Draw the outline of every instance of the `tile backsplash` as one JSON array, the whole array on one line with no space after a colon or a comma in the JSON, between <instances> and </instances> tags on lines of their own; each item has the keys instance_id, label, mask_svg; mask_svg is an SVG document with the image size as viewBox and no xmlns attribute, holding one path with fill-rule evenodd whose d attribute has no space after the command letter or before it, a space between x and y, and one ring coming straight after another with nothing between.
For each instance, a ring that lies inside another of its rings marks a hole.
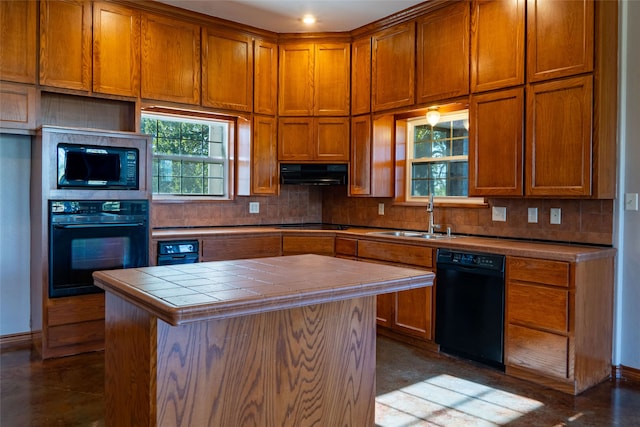
<instances>
[{"instance_id":1,"label":"tile backsplash","mask_svg":"<svg viewBox=\"0 0 640 427\"><path fill-rule=\"evenodd\" d=\"M339 224L412 230L427 230L428 218L425 206L394 204L391 198L348 198L344 186L325 187L282 185L278 197L268 196L239 197L235 200L226 202L195 201L178 203L154 201L152 207L152 228L233 226L246 225L265 225L321 222ZM450 226L454 234L461 234L604 245L613 245L613 200L507 199L487 199L488 206L478 207L434 207L434 222L441 225L439 230L444 232ZM506 222L497 222L492 220L491 210L493 206L506 207ZM561 208L561 225L550 224L550 208ZM528 207L538 208L538 223L528 223ZM249 202L259 202L259 214L249 213ZM381 202L385 204L384 215L378 215L378 206Z\"/></svg>"},{"instance_id":2,"label":"tile backsplash","mask_svg":"<svg viewBox=\"0 0 640 427\"><path fill-rule=\"evenodd\" d=\"M444 231L451 226L452 233L474 235L604 245L613 245L613 200L513 199L487 199L488 207L434 207L434 223L441 225L439 231ZM349 198L340 191L328 188L323 192L322 209L322 217L324 222L330 223L415 230L426 230L428 225L428 217L425 206L394 205L393 200L388 198ZM506 222L492 221L491 206L506 207ZM550 208L561 208L561 225L550 224ZM538 208L538 223L528 223L528 207ZM385 203L384 215L378 215L378 203Z\"/></svg>"}]
</instances>

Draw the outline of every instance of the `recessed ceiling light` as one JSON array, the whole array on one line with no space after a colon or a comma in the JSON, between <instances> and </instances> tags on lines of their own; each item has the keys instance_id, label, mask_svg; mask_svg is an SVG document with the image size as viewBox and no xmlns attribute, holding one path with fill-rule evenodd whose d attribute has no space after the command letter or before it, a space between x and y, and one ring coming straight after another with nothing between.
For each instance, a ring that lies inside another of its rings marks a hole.
<instances>
[{"instance_id":1,"label":"recessed ceiling light","mask_svg":"<svg viewBox=\"0 0 640 427\"><path fill-rule=\"evenodd\" d=\"M305 15L302 19L303 23L307 24L308 25L314 24L316 22L316 18L312 15L308 14L309 15Z\"/></svg>"}]
</instances>

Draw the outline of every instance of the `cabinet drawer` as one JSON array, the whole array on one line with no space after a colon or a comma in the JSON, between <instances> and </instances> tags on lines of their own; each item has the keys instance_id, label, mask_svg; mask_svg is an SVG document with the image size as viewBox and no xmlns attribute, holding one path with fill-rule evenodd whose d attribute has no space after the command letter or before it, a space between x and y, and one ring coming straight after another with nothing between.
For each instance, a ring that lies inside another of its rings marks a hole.
<instances>
[{"instance_id":1,"label":"cabinet drawer","mask_svg":"<svg viewBox=\"0 0 640 427\"><path fill-rule=\"evenodd\" d=\"M515 325L508 325L506 341L506 357L505 364L522 367L534 370L546 375L564 379L568 377L568 338L550 333L535 330Z\"/></svg>"},{"instance_id":2,"label":"cabinet drawer","mask_svg":"<svg viewBox=\"0 0 640 427\"><path fill-rule=\"evenodd\" d=\"M105 298L102 292L97 294L84 295L61 298L49 299L47 305L48 325L52 326L70 324L95 320L100 320L105 318Z\"/></svg>"},{"instance_id":3,"label":"cabinet drawer","mask_svg":"<svg viewBox=\"0 0 640 427\"><path fill-rule=\"evenodd\" d=\"M283 236L282 243L283 255L290 255L311 253L316 254L334 256L334 236L319 236L315 237L311 236Z\"/></svg>"},{"instance_id":4,"label":"cabinet drawer","mask_svg":"<svg viewBox=\"0 0 640 427\"><path fill-rule=\"evenodd\" d=\"M341 238L337 237L335 240L335 251L336 255L342 256L346 256L355 257L357 254L357 249L358 241L355 239Z\"/></svg>"},{"instance_id":5,"label":"cabinet drawer","mask_svg":"<svg viewBox=\"0 0 640 427\"><path fill-rule=\"evenodd\" d=\"M568 304L569 300L568 291L563 289L556 289L547 287L514 283L510 282L508 285L507 297L508 317L508 321L526 324L545 329L562 333L568 332Z\"/></svg>"},{"instance_id":6,"label":"cabinet drawer","mask_svg":"<svg viewBox=\"0 0 640 427\"><path fill-rule=\"evenodd\" d=\"M210 261L227 260L250 258L268 257L281 255L281 237L279 234L256 237L239 236L204 239L202 243L202 262Z\"/></svg>"},{"instance_id":7,"label":"cabinet drawer","mask_svg":"<svg viewBox=\"0 0 640 427\"><path fill-rule=\"evenodd\" d=\"M551 285L569 287L570 277L569 263L565 262L526 258L512 257L507 257L507 279L538 283Z\"/></svg>"},{"instance_id":8,"label":"cabinet drawer","mask_svg":"<svg viewBox=\"0 0 640 427\"><path fill-rule=\"evenodd\" d=\"M376 260L384 261L429 268L433 267L433 259L432 248L428 247L414 246L403 244L398 244L382 242L361 240L358 244L358 257Z\"/></svg>"}]
</instances>

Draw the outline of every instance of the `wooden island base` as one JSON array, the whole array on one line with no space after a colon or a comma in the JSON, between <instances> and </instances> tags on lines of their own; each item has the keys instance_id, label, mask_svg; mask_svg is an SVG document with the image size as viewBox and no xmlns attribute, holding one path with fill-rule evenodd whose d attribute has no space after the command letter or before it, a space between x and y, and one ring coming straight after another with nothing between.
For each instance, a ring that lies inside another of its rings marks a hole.
<instances>
[{"instance_id":1,"label":"wooden island base","mask_svg":"<svg viewBox=\"0 0 640 427\"><path fill-rule=\"evenodd\" d=\"M227 319L206 321L173 326L112 294L107 293L107 324L105 371L119 373L107 376L106 393L106 426L373 426L375 397L375 297L366 297Z\"/></svg>"},{"instance_id":2,"label":"wooden island base","mask_svg":"<svg viewBox=\"0 0 640 427\"><path fill-rule=\"evenodd\" d=\"M376 294L432 286L434 276L432 272L315 255L292 256L95 272L95 284L106 290L105 375L105 426L261 427L350 426L375 426L375 392Z\"/></svg>"}]
</instances>

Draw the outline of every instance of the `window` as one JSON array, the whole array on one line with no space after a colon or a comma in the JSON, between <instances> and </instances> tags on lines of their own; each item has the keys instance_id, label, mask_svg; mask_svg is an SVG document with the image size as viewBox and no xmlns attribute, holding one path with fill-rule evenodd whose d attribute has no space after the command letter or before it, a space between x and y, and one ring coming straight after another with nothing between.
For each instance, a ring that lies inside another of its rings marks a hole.
<instances>
[{"instance_id":1,"label":"window","mask_svg":"<svg viewBox=\"0 0 640 427\"><path fill-rule=\"evenodd\" d=\"M475 202L475 199L468 199L468 153L469 149L468 128L468 110L464 110L446 114L442 114L438 124L434 126L429 125L424 117L408 121L407 184L407 200L418 201L428 197L431 193L436 198L447 198L447 201Z\"/></svg>"},{"instance_id":2,"label":"window","mask_svg":"<svg viewBox=\"0 0 640 427\"><path fill-rule=\"evenodd\" d=\"M142 113L141 131L153 136L152 188L154 194L161 195L194 196L211 196L228 199L229 155L229 138L232 121L219 120L160 114L150 114Z\"/></svg>"}]
</instances>

